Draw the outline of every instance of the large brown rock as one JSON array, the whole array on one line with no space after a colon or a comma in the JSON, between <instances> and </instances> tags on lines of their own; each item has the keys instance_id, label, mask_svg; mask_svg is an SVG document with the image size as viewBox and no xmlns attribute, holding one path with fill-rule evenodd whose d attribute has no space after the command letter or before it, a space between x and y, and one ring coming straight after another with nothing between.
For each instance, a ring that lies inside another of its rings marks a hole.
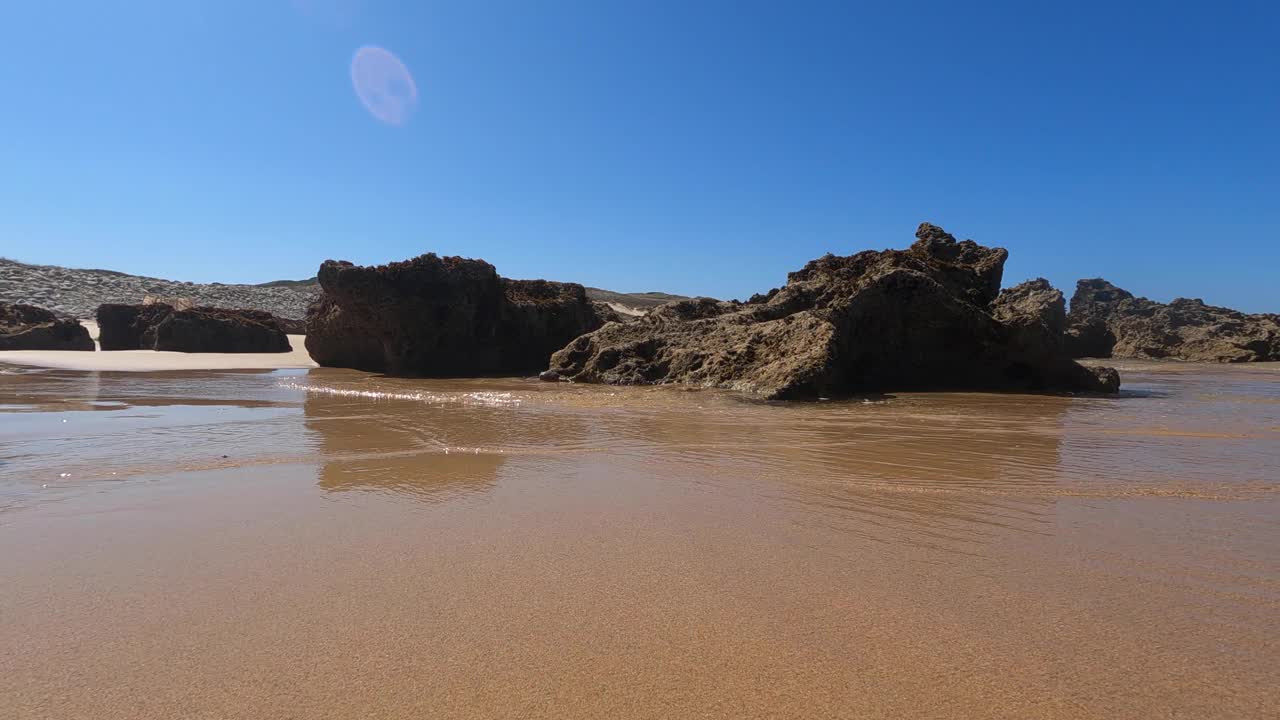
<instances>
[{"instance_id":1,"label":"large brown rock","mask_svg":"<svg viewBox=\"0 0 1280 720\"><path fill-rule=\"evenodd\" d=\"M304 335L306 323L305 319L286 318L278 316L273 316L281 330L288 335Z\"/></svg>"},{"instance_id":2,"label":"large brown rock","mask_svg":"<svg viewBox=\"0 0 1280 720\"><path fill-rule=\"evenodd\" d=\"M1063 351L1061 335L1065 320L1062 295L1042 279L999 293L1006 251L956 239L927 222L917 230L917 241L907 250L868 251L845 257L827 255L790 274L786 285L744 303L697 299L666 304L630 324L613 323L573 341L553 356L547 377L613 384L677 383L730 388L777 400L894 390L943 389L1062 391L1116 391L1119 381L1113 369L1088 370L1070 360Z\"/></svg>"},{"instance_id":3,"label":"large brown rock","mask_svg":"<svg viewBox=\"0 0 1280 720\"><path fill-rule=\"evenodd\" d=\"M221 353L262 353L289 352L292 348L274 316L266 311L201 307L179 310L167 304L154 303L137 305L117 304L102 304L96 314L99 327L99 343L102 350L133 350L142 349L163 351Z\"/></svg>"},{"instance_id":4,"label":"large brown rock","mask_svg":"<svg viewBox=\"0 0 1280 720\"><path fill-rule=\"evenodd\" d=\"M574 337L600 327L609 317L607 308L590 302L582 285L535 280L511 280L500 277L492 265L482 260L438 256L432 253L401 262L369 268L332 260L323 263L317 276L323 293L308 311L305 343L310 356L322 366L345 367L405 376L452 377L531 373L545 368L550 355Z\"/></svg>"},{"instance_id":5,"label":"large brown rock","mask_svg":"<svg viewBox=\"0 0 1280 720\"><path fill-rule=\"evenodd\" d=\"M1120 387L1119 374L1113 368L1083 366L1071 360L1065 349L1064 333L1067 321L1064 296L1045 279L1038 278L1002 291L991 307L992 316L1004 326L1010 356L1019 359L1005 371L1011 373L1028 372L1030 377L1042 376L1037 382L1044 387L1069 388L1075 387L1115 393Z\"/></svg>"},{"instance_id":6,"label":"large brown rock","mask_svg":"<svg viewBox=\"0 0 1280 720\"><path fill-rule=\"evenodd\" d=\"M1231 309L1207 305L1202 300L1180 298L1166 304L1135 296L1102 279L1079 280L1071 305L1065 339L1068 352L1074 357L1104 357L1166 359L1214 362L1280 361L1280 316L1273 314L1246 314Z\"/></svg>"},{"instance_id":7,"label":"large brown rock","mask_svg":"<svg viewBox=\"0 0 1280 720\"><path fill-rule=\"evenodd\" d=\"M0 350L60 350L95 351L95 345L87 329L75 320L59 318L51 311L33 305L0 303Z\"/></svg>"}]
</instances>

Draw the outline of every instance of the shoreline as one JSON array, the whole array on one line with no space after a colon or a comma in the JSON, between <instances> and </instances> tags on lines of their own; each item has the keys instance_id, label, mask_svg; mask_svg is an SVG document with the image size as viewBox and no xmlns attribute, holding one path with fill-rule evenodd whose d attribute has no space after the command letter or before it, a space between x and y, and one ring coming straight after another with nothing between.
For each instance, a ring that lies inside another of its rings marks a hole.
<instances>
[{"instance_id":1,"label":"shoreline","mask_svg":"<svg viewBox=\"0 0 1280 720\"><path fill-rule=\"evenodd\" d=\"M1233 366L1143 363L1132 401L975 393L907 393L880 403L741 403L733 393L656 392L639 386L581 389L523 379L410 380L352 371L0 374L0 577L7 579L0 597L0 716L133 718L282 716L597 717L889 716L1040 717L1148 716L1275 717L1279 532L1275 466L1280 392L1271 375Z\"/></svg>"}]
</instances>

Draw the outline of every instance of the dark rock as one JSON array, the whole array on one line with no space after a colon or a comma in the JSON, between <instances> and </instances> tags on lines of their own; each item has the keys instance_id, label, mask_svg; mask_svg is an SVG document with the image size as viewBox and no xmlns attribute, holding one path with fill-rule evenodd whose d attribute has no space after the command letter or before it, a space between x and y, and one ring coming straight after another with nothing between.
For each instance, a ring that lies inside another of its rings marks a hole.
<instances>
[{"instance_id":1,"label":"dark rock","mask_svg":"<svg viewBox=\"0 0 1280 720\"><path fill-rule=\"evenodd\" d=\"M612 322L628 322L639 316L635 315L625 315L617 311L607 303L593 300L591 303L595 313L601 324Z\"/></svg>"},{"instance_id":2,"label":"dark rock","mask_svg":"<svg viewBox=\"0 0 1280 720\"><path fill-rule=\"evenodd\" d=\"M54 313L42 308L24 304L12 304L0 303L0 350L60 350L95 351L95 345L87 329L75 320L58 318Z\"/></svg>"},{"instance_id":3,"label":"dark rock","mask_svg":"<svg viewBox=\"0 0 1280 720\"><path fill-rule=\"evenodd\" d=\"M941 228L928 223L922 223L916 233L917 241L912 248L936 261L934 272L941 272L938 280L955 292L965 295L970 301L980 306L990 303L1001 293L1003 266L1009 254L1004 248L986 248L971 240L957 242L954 237Z\"/></svg>"},{"instance_id":4,"label":"dark rock","mask_svg":"<svg viewBox=\"0 0 1280 720\"><path fill-rule=\"evenodd\" d=\"M1074 362L1065 352L1064 333L1067 323L1064 296L1045 279L1040 278L1003 290L991 307L992 316L1004 326L1011 356L1019 358L1019 364L1035 367L1042 378L1037 382L1045 388L1056 387L1067 388L1076 387L1091 388L1103 392L1115 392L1119 390L1120 376L1113 368L1088 368Z\"/></svg>"},{"instance_id":5,"label":"dark rock","mask_svg":"<svg viewBox=\"0 0 1280 720\"><path fill-rule=\"evenodd\" d=\"M756 293L751 296L746 302L746 304L762 304L766 303L774 297L780 290L780 288L773 288L764 294Z\"/></svg>"},{"instance_id":6,"label":"dark rock","mask_svg":"<svg viewBox=\"0 0 1280 720\"><path fill-rule=\"evenodd\" d=\"M538 375L539 380L547 382L558 382L562 379L558 372L551 370L546 370Z\"/></svg>"},{"instance_id":7,"label":"dark rock","mask_svg":"<svg viewBox=\"0 0 1280 720\"><path fill-rule=\"evenodd\" d=\"M305 319L283 318L275 315L275 320L282 331L288 335L301 335L305 334L306 323Z\"/></svg>"},{"instance_id":8,"label":"dark rock","mask_svg":"<svg viewBox=\"0 0 1280 720\"><path fill-rule=\"evenodd\" d=\"M1079 280L1072 301L1064 341L1067 352L1073 357L1111 358L1116 339L1107 325L1106 319L1111 308L1121 301L1133 299L1133 295L1101 279Z\"/></svg>"},{"instance_id":9,"label":"dark rock","mask_svg":"<svg viewBox=\"0 0 1280 720\"><path fill-rule=\"evenodd\" d=\"M95 314L99 329L98 341L102 350L107 351L143 349L142 335L163 316L173 312L172 307L165 305L144 305L107 303L99 306Z\"/></svg>"},{"instance_id":10,"label":"dark rock","mask_svg":"<svg viewBox=\"0 0 1280 720\"><path fill-rule=\"evenodd\" d=\"M165 304L154 303L141 305L107 304L99 306L96 314L99 327L99 343L103 350L130 350L143 349L163 351L224 353L262 353L289 352L292 348L274 316L264 311L201 307L179 310Z\"/></svg>"},{"instance_id":11,"label":"dark rock","mask_svg":"<svg viewBox=\"0 0 1280 720\"><path fill-rule=\"evenodd\" d=\"M895 390L928 389L1115 391L1119 378L1113 371L1087 369L1067 358L1061 346L1065 317L1062 294L1040 279L999 294L1006 251L956 239L935 226L922 224L915 243L907 250L868 251L845 257L827 255L790 274L787 285L739 305L702 298L670 303L629 324L611 324L574 340L552 357L550 369L569 380L615 384L679 383L737 389L769 398L809 398Z\"/></svg>"},{"instance_id":12,"label":"dark rock","mask_svg":"<svg viewBox=\"0 0 1280 720\"><path fill-rule=\"evenodd\" d=\"M1121 378L1119 373L1115 368L1099 366L1086 366L1086 368L1094 377L1099 386L1098 391L1106 393L1114 393L1118 392L1121 386Z\"/></svg>"},{"instance_id":13,"label":"dark rock","mask_svg":"<svg viewBox=\"0 0 1280 720\"><path fill-rule=\"evenodd\" d=\"M325 261L318 274L323 295L308 311L306 346L313 359L323 366L344 367L409 376L458 377L536 372L546 367L549 356L574 337L602 326L607 318L616 318L588 300L583 285L535 280L511 280L499 277L493 266L481 260L428 255L377 267L360 267L347 262Z\"/></svg>"},{"instance_id":14,"label":"dark rock","mask_svg":"<svg viewBox=\"0 0 1280 720\"><path fill-rule=\"evenodd\" d=\"M1065 339L1067 351L1074 357L1116 357L1218 362L1280 361L1280 316L1272 314L1246 314L1231 309L1207 305L1202 300L1178 298L1167 305L1136 296L1102 279L1079 280L1071 305Z\"/></svg>"}]
</instances>

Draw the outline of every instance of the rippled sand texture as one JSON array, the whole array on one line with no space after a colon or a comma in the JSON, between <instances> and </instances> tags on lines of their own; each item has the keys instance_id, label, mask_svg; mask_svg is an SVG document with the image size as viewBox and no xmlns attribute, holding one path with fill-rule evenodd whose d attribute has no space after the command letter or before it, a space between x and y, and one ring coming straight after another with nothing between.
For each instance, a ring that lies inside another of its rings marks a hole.
<instances>
[{"instance_id":1,"label":"rippled sand texture","mask_svg":"<svg viewBox=\"0 0 1280 720\"><path fill-rule=\"evenodd\" d=\"M716 392L556 385L524 381L403 381L332 370L150 374L0 370L0 718L23 718L633 718L749 717L1280 718L1280 368L1137 364L1125 368L1126 393L1117 399L921 393L808 405L763 404Z\"/></svg>"}]
</instances>

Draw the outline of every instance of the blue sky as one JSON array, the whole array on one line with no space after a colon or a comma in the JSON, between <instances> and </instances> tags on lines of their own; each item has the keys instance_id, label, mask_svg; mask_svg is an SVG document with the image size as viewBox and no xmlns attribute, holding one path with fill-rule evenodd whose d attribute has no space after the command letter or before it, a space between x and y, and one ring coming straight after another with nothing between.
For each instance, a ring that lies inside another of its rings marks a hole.
<instances>
[{"instance_id":1,"label":"blue sky","mask_svg":"<svg viewBox=\"0 0 1280 720\"><path fill-rule=\"evenodd\" d=\"M118 2L7 2L0 15L0 254L32 262L99 267L194 281L252 282L310 276L325 257L375 264L431 251L485 258L509 277L546 277L629 291L652 289L740 298L782 283L786 273L818 255L906 245L922 219L1011 252L1005 284L1043 275L1069 294L1076 278L1098 276L1159 300L1184 295L1254 311L1280 311L1280 8L1264 2L928 2L582 1L166 0ZM355 51L371 44L395 53L414 76L419 105L403 125L381 123L358 100L349 69Z\"/></svg>"}]
</instances>

